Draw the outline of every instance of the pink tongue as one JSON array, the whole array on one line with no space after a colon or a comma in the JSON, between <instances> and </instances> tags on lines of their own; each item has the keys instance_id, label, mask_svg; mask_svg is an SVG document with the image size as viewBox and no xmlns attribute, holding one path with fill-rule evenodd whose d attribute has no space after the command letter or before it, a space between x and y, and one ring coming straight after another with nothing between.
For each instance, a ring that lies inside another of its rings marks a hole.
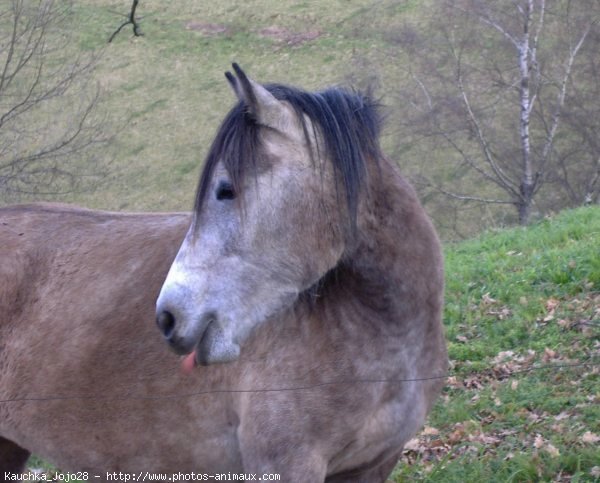
<instances>
[{"instance_id":1,"label":"pink tongue","mask_svg":"<svg viewBox=\"0 0 600 483\"><path fill-rule=\"evenodd\" d=\"M181 369L185 374L189 374L193 371L196 364L195 357L195 351L192 351L191 353L184 358L181 364Z\"/></svg>"}]
</instances>

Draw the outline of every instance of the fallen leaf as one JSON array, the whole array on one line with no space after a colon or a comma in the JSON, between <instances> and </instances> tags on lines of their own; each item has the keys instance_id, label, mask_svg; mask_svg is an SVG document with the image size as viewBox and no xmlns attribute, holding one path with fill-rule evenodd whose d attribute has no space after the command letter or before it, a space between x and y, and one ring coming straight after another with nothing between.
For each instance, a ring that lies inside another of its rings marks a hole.
<instances>
[{"instance_id":1,"label":"fallen leaf","mask_svg":"<svg viewBox=\"0 0 600 483\"><path fill-rule=\"evenodd\" d=\"M483 305L491 305L496 303L497 301L498 300L494 299L491 297L489 292L488 292L484 294L483 295L481 300Z\"/></svg>"},{"instance_id":2,"label":"fallen leaf","mask_svg":"<svg viewBox=\"0 0 600 483\"><path fill-rule=\"evenodd\" d=\"M499 320L504 320L510 316L511 316L512 312L511 311L508 307L503 307L499 310L491 310L487 311L487 315L493 315L497 316Z\"/></svg>"},{"instance_id":3,"label":"fallen leaf","mask_svg":"<svg viewBox=\"0 0 600 483\"><path fill-rule=\"evenodd\" d=\"M547 315L543 318L543 322L548 322L554 319L554 315L555 311L559 304L559 303L558 299L551 298L546 301L545 306L547 313Z\"/></svg>"},{"instance_id":4,"label":"fallen leaf","mask_svg":"<svg viewBox=\"0 0 600 483\"><path fill-rule=\"evenodd\" d=\"M432 440L429 444L431 448L438 448L443 447L445 446L444 442L440 439L435 439L437 440Z\"/></svg>"},{"instance_id":5,"label":"fallen leaf","mask_svg":"<svg viewBox=\"0 0 600 483\"><path fill-rule=\"evenodd\" d=\"M512 359L514 355L513 351L507 350L509 351L503 351L499 352L495 358L493 360L494 363L497 364L506 360L507 359Z\"/></svg>"},{"instance_id":6,"label":"fallen leaf","mask_svg":"<svg viewBox=\"0 0 600 483\"><path fill-rule=\"evenodd\" d=\"M540 449L544 444L544 440L540 434L537 434L534 440L534 447L538 449Z\"/></svg>"},{"instance_id":7,"label":"fallen leaf","mask_svg":"<svg viewBox=\"0 0 600 483\"><path fill-rule=\"evenodd\" d=\"M463 383L465 387L469 388L470 389L479 389L483 388L483 384L482 383L477 377L473 376L465 378Z\"/></svg>"},{"instance_id":8,"label":"fallen leaf","mask_svg":"<svg viewBox=\"0 0 600 483\"><path fill-rule=\"evenodd\" d=\"M467 438L466 437L466 433L465 426L463 423L456 423L454 427L455 427L454 431L453 431L448 435L448 439L451 444L456 443L462 441Z\"/></svg>"},{"instance_id":9,"label":"fallen leaf","mask_svg":"<svg viewBox=\"0 0 600 483\"><path fill-rule=\"evenodd\" d=\"M437 435L439 434L439 430L433 427L425 426L421 433L423 435Z\"/></svg>"},{"instance_id":10,"label":"fallen leaf","mask_svg":"<svg viewBox=\"0 0 600 483\"><path fill-rule=\"evenodd\" d=\"M545 306L547 311L553 311L558 307L559 303L559 301L558 300L554 298L551 298L547 300Z\"/></svg>"},{"instance_id":11,"label":"fallen leaf","mask_svg":"<svg viewBox=\"0 0 600 483\"><path fill-rule=\"evenodd\" d=\"M595 444L599 442L600 442L600 436L597 435L589 431L588 431L583 434L581 439L583 443L591 444Z\"/></svg>"},{"instance_id":12,"label":"fallen leaf","mask_svg":"<svg viewBox=\"0 0 600 483\"><path fill-rule=\"evenodd\" d=\"M417 451L420 445L419 439L418 438L414 438L410 440L404 445L404 451Z\"/></svg>"},{"instance_id":13,"label":"fallen leaf","mask_svg":"<svg viewBox=\"0 0 600 483\"><path fill-rule=\"evenodd\" d=\"M545 449L545 451L549 453L552 457L556 457L560 456L560 453L558 449L551 444L549 442L544 449Z\"/></svg>"},{"instance_id":14,"label":"fallen leaf","mask_svg":"<svg viewBox=\"0 0 600 483\"><path fill-rule=\"evenodd\" d=\"M477 434L468 436L469 441L477 442L482 443L488 445L494 445L498 444L502 441L501 439L494 436L481 433Z\"/></svg>"},{"instance_id":15,"label":"fallen leaf","mask_svg":"<svg viewBox=\"0 0 600 483\"><path fill-rule=\"evenodd\" d=\"M542 360L545 362L547 362L551 360L552 359L556 358L557 354L557 352L551 349L547 348L545 348L544 351L544 355L542 356Z\"/></svg>"},{"instance_id":16,"label":"fallen leaf","mask_svg":"<svg viewBox=\"0 0 600 483\"><path fill-rule=\"evenodd\" d=\"M447 385L454 387L459 387L460 385L458 381L456 376L449 376L447 379Z\"/></svg>"},{"instance_id":17,"label":"fallen leaf","mask_svg":"<svg viewBox=\"0 0 600 483\"><path fill-rule=\"evenodd\" d=\"M516 390L518 388L519 382L518 380L513 380L511 383L511 388L512 390Z\"/></svg>"}]
</instances>

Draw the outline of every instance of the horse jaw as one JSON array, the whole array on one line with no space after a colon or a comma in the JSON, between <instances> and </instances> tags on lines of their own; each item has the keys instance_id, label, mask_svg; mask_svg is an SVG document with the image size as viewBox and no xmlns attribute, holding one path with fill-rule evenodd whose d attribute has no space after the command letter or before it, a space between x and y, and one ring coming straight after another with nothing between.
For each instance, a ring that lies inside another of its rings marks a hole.
<instances>
[{"instance_id":1,"label":"horse jaw","mask_svg":"<svg viewBox=\"0 0 600 483\"><path fill-rule=\"evenodd\" d=\"M207 365L217 363L231 362L239 358L240 352L240 347L233 339L232 335L227 334L221 325L216 320L209 324L202 337L196 350L196 362L202 365Z\"/></svg>"},{"instance_id":2,"label":"horse jaw","mask_svg":"<svg viewBox=\"0 0 600 483\"><path fill-rule=\"evenodd\" d=\"M210 364L231 362L238 359L240 352L240 346L227 337L222 328L218 323L214 321L210 323L196 349L182 359L181 367L182 371L187 374L192 372L196 365L210 365Z\"/></svg>"}]
</instances>

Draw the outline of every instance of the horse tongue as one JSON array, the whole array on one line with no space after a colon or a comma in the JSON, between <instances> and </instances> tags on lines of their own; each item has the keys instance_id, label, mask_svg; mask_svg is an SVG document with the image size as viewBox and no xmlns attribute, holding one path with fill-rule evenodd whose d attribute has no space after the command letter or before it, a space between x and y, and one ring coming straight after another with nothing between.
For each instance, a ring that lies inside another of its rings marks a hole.
<instances>
[{"instance_id":1,"label":"horse tongue","mask_svg":"<svg viewBox=\"0 0 600 483\"><path fill-rule=\"evenodd\" d=\"M189 374L193 371L196 364L195 355L195 351L192 351L191 353L186 356L183 360L181 364L181 369L185 374Z\"/></svg>"}]
</instances>

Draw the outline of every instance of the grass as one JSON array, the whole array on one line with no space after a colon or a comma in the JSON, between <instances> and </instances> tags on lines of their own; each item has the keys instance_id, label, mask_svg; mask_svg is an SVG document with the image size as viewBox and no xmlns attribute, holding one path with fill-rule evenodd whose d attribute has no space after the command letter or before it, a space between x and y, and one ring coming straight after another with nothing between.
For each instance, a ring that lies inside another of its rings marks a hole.
<instances>
[{"instance_id":1,"label":"grass","mask_svg":"<svg viewBox=\"0 0 600 483\"><path fill-rule=\"evenodd\" d=\"M133 37L130 27L125 28L110 45L106 41L128 11L129 3L112 0L93 0L74 3L72 16L64 29L70 37L73 57L82 53L102 54L91 83L100 85L102 93L102 110L115 136L108 148L97 153L99 162L111 160L111 175L92 192L78 193L55 197L29 197L24 200L56 199L99 209L141 211L190 210L202 162L218 127L235 98L223 74L235 60L254 78L263 82L282 82L316 90L334 84L361 83L369 73L356 68L355 59L378 55L386 43L379 33L384 18L386 23L404 21L420 2L406 2L359 0L343 0L287 3L274 0L203 2L184 0L174 3L146 0L138 8L143 37ZM395 62L379 73L381 85L392 86L402 66ZM0 205L14 200L3 200L0 191Z\"/></svg>"},{"instance_id":2,"label":"grass","mask_svg":"<svg viewBox=\"0 0 600 483\"><path fill-rule=\"evenodd\" d=\"M263 81L291 82L313 88L341 82L344 70L342 64L357 46L354 40L345 45L346 27L338 25L344 17L370 4L366 1L303 3L294 4L293 8L273 0L262 0L245 3L227 1L213 3L186 1L178 2L176 8L159 1L145 1L138 10L144 37L133 38L129 30L124 30L111 45L105 46L106 40L121 19L110 11L126 9L109 0L78 3L75 14L87 27L80 32L79 43L82 49L104 50L97 75L104 89L105 108L110 112L115 125L119 126L117 157L118 174L95 193L75 197L70 201L104 209L151 210L186 210L190 208L202 161L220 122L235 99L222 73L236 60L254 77ZM288 44L286 37L314 30L321 34L311 41ZM280 29L280 38L262 34L269 26Z\"/></svg>"},{"instance_id":3,"label":"grass","mask_svg":"<svg viewBox=\"0 0 600 483\"><path fill-rule=\"evenodd\" d=\"M46 60L49 65L66 63L85 54L102 54L89 86L100 85L102 96L101 115L106 121L110 144L95 151L94 166L110 166L110 175L92 190L58 196L20 196L0 191L0 205L20 201L58 200L106 210L165 211L190 209L203 160L219 124L235 99L222 74L236 60L258 81L290 83L311 90L337 84L374 87L377 98L381 99L387 121L382 138L383 149L413 179L433 178L437 184L452 183L455 191L493 199L502 195L468 171L456 170L460 160L454 151L405 129L418 73L408 56L414 33L426 31L436 2L429 0L324 0L285 2L270 0L203 2L180 0L173 2L144 0L137 10L143 37L133 37L129 25L109 45L107 41L128 12L130 2L111 0L91 0L73 3L73 15L57 34L62 42L70 41ZM514 206L461 204L422 187L424 204L429 208L443 239L469 238L483 227L515 223ZM71 101L56 109L55 115L38 114L31 124L57 133L61 125L70 122ZM497 122L493 129L508 129L509 121ZM30 149L30 142L25 142L22 150ZM86 165L86 172L98 172ZM84 98L75 93L72 99Z\"/></svg>"},{"instance_id":4,"label":"grass","mask_svg":"<svg viewBox=\"0 0 600 483\"><path fill-rule=\"evenodd\" d=\"M513 481L598 481L600 469L600 281L600 207L568 211L530 227L486 233L475 239L446 247L447 286L445 319L452 373L441 399L434 409L423 432L410 443L393 475L393 481L442 481L446 482Z\"/></svg>"}]
</instances>

